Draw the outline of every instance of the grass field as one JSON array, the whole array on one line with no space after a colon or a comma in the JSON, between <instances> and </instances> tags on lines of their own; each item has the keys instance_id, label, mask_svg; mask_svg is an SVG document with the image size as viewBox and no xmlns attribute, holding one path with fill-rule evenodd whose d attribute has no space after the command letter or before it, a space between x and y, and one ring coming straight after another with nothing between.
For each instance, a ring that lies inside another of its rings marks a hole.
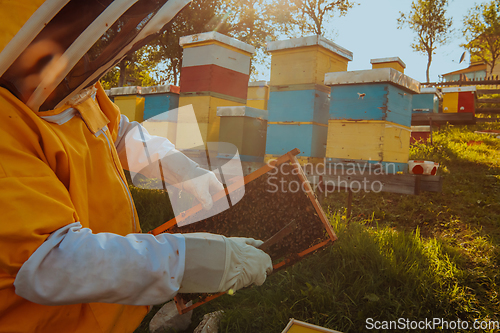
<instances>
[{"instance_id":1,"label":"grass field","mask_svg":"<svg viewBox=\"0 0 500 333\"><path fill-rule=\"evenodd\" d=\"M419 321L438 317L450 322L460 320L470 322L469 332L474 321L500 321L500 139L487 135L474 134L478 129L500 129L500 124L483 124L469 127L446 127L434 134L434 145L418 144L412 146L409 158L432 160L440 163L438 174L443 177L443 191L439 193L423 193L417 196L410 196L385 193L356 193L353 199L353 217L347 222L345 214L346 193L332 194L322 203L339 238L333 245L305 259L293 267L270 276L264 285L236 292L234 296L223 296L194 310L192 327L187 332L192 332L205 313L220 310L224 311L220 332L282 332L290 317L343 332L359 332L367 330L367 322L405 319ZM163 193L132 188L145 232L171 217L168 200ZM152 313L136 332L147 332L147 322ZM499 331L482 327L484 332Z\"/></svg>"}]
</instances>

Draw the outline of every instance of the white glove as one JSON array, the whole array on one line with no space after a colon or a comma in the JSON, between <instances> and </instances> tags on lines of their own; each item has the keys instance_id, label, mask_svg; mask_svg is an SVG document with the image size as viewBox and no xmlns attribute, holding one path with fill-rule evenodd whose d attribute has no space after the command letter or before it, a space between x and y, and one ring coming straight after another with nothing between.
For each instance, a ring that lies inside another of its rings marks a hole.
<instances>
[{"instance_id":1,"label":"white glove","mask_svg":"<svg viewBox=\"0 0 500 333\"><path fill-rule=\"evenodd\" d=\"M224 189L223 185L217 178L213 172L199 167L199 165L177 150L173 149L164 156L161 161L162 162L163 174L165 180L171 184L179 186L184 190L194 196L203 206L207 210L213 207L212 195Z\"/></svg>"},{"instance_id":2,"label":"white glove","mask_svg":"<svg viewBox=\"0 0 500 333\"><path fill-rule=\"evenodd\" d=\"M179 292L183 293L216 292L227 291L231 289L235 291L252 284L262 285L272 270L271 257L257 247L263 242L250 238L227 237L205 233L195 233L193 234L182 234L185 238L186 250L185 271Z\"/></svg>"}]
</instances>

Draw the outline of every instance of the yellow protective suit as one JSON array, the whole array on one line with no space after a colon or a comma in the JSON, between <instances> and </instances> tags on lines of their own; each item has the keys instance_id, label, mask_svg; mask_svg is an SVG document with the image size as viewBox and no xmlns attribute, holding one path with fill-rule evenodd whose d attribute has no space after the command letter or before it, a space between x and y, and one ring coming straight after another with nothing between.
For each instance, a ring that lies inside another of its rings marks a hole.
<instances>
[{"instance_id":1,"label":"yellow protective suit","mask_svg":"<svg viewBox=\"0 0 500 333\"><path fill-rule=\"evenodd\" d=\"M95 233L110 232L122 235L140 231L138 221L120 162L113 144L117 135L120 114L117 108L107 97L101 86L97 84L96 100L90 98L76 107L78 114L62 125L44 121L40 116L56 115L67 108L36 114L5 89L0 88L0 200L3 209L0 227L0 332L131 332L137 327L147 312L147 306L129 306L102 303L59 306L46 306L33 303L16 295L13 283L19 269L30 256L47 238L49 234L70 223L78 221ZM106 133L96 136L105 126L110 129Z\"/></svg>"}]
</instances>

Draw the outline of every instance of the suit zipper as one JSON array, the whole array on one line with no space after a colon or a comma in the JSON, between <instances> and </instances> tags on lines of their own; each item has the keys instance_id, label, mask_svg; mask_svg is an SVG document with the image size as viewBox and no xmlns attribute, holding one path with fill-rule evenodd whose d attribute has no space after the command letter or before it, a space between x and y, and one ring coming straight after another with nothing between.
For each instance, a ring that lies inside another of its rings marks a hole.
<instances>
[{"instance_id":1,"label":"suit zipper","mask_svg":"<svg viewBox=\"0 0 500 333\"><path fill-rule=\"evenodd\" d=\"M111 144L109 138L106 133L107 129L106 127L101 130L101 131L105 137L108 144L109 150L115 167L115 171L116 171L124 189L128 196L129 200L129 204L131 211L133 219L133 224L134 232L137 232L137 225L135 213L134 209L133 200L127 185L125 181L122 177L120 173L116 164L115 158L112 151Z\"/></svg>"}]
</instances>

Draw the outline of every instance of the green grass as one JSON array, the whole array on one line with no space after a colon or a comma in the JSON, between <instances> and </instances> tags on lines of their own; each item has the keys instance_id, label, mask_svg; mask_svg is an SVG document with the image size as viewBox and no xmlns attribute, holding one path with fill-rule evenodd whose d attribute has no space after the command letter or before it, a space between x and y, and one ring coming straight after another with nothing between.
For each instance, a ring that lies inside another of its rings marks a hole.
<instances>
[{"instance_id":1,"label":"green grass","mask_svg":"<svg viewBox=\"0 0 500 333\"><path fill-rule=\"evenodd\" d=\"M220 332L282 332L290 317L343 332L364 332L366 319L382 320L443 318L447 320L500 320L500 169L500 140L486 135L474 134L475 129L500 129L500 124L484 124L470 127L446 127L434 135L434 145L417 144L411 147L410 158L432 160L440 163L438 174L443 177L443 191L439 193L424 193L414 196L385 193L356 193L353 199L353 216L347 225L345 214L346 194L338 193L328 196L323 205L339 238L333 245L303 260L291 268L271 275L263 286L239 291L233 297L225 295L194 310L192 327L187 332L192 332L205 313L224 309ZM133 193L145 232L167 219L171 211L163 193L135 189ZM147 332L147 322L153 312L136 332ZM483 143L470 145L473 141Z\"/></svg>"}]
</instances>

